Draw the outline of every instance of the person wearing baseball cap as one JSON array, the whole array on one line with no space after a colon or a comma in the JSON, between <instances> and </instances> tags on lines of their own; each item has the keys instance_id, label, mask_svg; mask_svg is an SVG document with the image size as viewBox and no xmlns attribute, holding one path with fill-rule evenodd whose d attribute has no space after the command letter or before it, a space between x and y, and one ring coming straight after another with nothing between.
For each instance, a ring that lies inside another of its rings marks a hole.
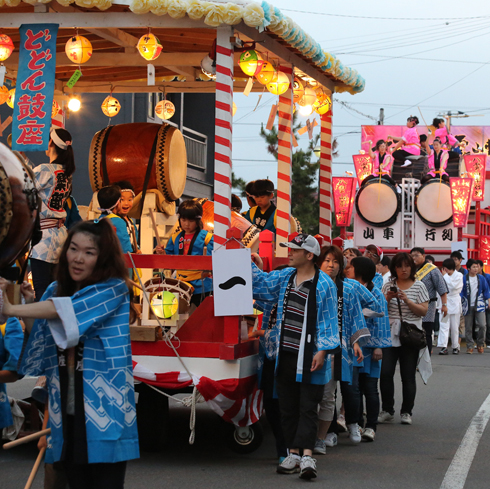
<instances>
[{"instance_id":1,"label":"person wearing baseball cap","mask_svg":"<svg viewBox=\"0 0 490 489\"><path fill-rule=\"evenodd\" d=\"M253 255L252 271L254 299L278 303L277 313L278 349L275 374L284 436L289 452L288 456L277 468L277 472L283 474L299 473L302 479L311 479L317 477L316 462L312 457L316 440L318 417L318 405L322 399L325 384L331 379L331 361L325 361L328 354L340 351L339 333L337 313L337 291L334 282L316 266L315 262L320 253L320 245L312 235L298 234L289 243L281 243L281 246L289 248L289 267L285 269L266 273L260 270L262 261L258 255ZM302 449L303 457L299 456Z\"/></svg>"}]
</instances>

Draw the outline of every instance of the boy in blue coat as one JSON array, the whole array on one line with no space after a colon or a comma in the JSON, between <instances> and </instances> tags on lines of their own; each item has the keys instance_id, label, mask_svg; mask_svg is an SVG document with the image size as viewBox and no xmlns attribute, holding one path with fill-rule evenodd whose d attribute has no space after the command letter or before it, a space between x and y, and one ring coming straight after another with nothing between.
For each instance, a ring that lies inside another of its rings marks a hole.
<instances>
[{"instance_id":1,"label":"boy in blue coat","mask_svg":"<svg viewBox=\"0 0 490 489\"><path fill-rule=\"evenodd\" d=\"M248 212L245 214L245 218L257 227L261 231L268 229L275 234L276 232L276 223L277 215L276 207L273 202L271 202L274 197L274 185L269 179L261 179L253 182L252 190L250 192L257 205L250 208Z\"/></svg>"}]
</instances>

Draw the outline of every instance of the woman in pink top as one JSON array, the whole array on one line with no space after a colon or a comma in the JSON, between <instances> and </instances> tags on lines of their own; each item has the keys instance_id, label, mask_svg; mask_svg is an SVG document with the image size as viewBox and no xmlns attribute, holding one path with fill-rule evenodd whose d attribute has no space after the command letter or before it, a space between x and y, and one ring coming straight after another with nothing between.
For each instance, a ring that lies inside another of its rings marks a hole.
<instances>
[{"instance_id":1,"label":"woman in pink top","mask_svg":"<svg viewBox=\"0 0 490 489\"><path fill-rule=\"evenodd\" d=\"M428 162L429 172L422 178L421 182L422 184L433 178L440 179L440 174L435 172L442 172L442 180L449 182L449 177L445 170L446 170L447 165L449 157L448 151L447 151L442 148L442 144L440 138L435 138L433 142L433 151L429 152Z\"/></svg>"},{"instance_id":2,"label":"woman in pink top","mask_svg":"<svg viewBox=\"0 0 490 489\"><path fill-rule=\"evenodd\" d=\"M434 134L435 138L439 138L442 144L443 149L449 150L449 158L459 157L460 152L459 145L459 141L452 135L448 131L444 119L440 118L433 118L433 125L436 129Z\"/></svg>"},{"instance_id":3,"label":"woman in pink top","mask_svg":"<svg viewBox=\"0 0 490 489\"><path fill-rule=\"evenodd\" d=\"M379 171L382 175L382 178L387 180L394 185L397 183L391 178L391 173L393 162L393 156L387 150L387 145L385 140L377 140L374 150L370 146L369 153L372 160L373 168L372 174L364 179L362 183L363 184L368 181L379 177Z\"/></svg>"},{"instance_id":4,"label":"woman in pink top","mask_svg":"<svg viewBox=\"0 0 490 489\"><path fill-rule=\"evenodd\" d=\"M392 154L395 161L404 161L402 167L406 167L412 164L412 161L407 158L411 156L420 156L420 143L419 136L415 127L420 122L416 116L410 116L407 120L407 129L402 138L387 136L397 143L396 144Z\"/></svg>"}]
</instances>

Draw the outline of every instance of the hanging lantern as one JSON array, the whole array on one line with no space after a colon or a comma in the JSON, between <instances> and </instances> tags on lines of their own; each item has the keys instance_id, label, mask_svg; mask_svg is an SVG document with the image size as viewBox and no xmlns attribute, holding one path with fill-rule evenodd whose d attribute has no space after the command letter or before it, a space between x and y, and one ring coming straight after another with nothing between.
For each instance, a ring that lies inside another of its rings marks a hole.
<instances>
[{"instance_id":1,"label":"hanging lantern","mask_svg":"<svg viewBox=\"0 0 490 489\"><path fill-rule=\"evenodd\" d=\"M91 44L89 40L83 36L77 35L68 40L65 46L65 52L68 58L73 62L77 64L82 64L86 62L91 58L93 49Z\"/></svg>"},{"instance_id":2,"label":"hanging lantern","mask_svg":"<svg viewBox=\"0 0 490 489\"><path fill-rule=\"evenodd\" d=\"M490 236L480 236L479 245L479 258L483 261L485 266L489 265L490 259Z\"/></svg>"},{"instance_id":3,"label":"hanging lantern","mask_svg":"<svg viewBox=\"0 0 490 489\"><path fill-rule=\"evenodd\" d=\"M303 97L299 100L298 105L303 106L311 106L315 103L317 99L317 95L314 89L310 87L306 87L304 91L304 93Z\"/></svg>"},{"instance_id":4,"label":"hanging lantern","mask_svg":"<svg viewBox=\"0 0 490 489\"><path fill-rule=\"evenodd\" d=\"M81 98L78 96L73 96L69 99L68 104L68 109L72 112L76 112L80 110L81 106Z\"/></svg>"},{"instance_id":5,"label":"hanging lantern","mask_svg":"<svg viewBox=\"0 0 490 489\"><path fill-rule=\"evenodd\" d=\"M171 292L168 291L158 292L158 293L154 295L151 301L152 310L156 316L162 319L168 319L172 317L178 310L178 300L176 296Z\"/></svg>"},{"instance_id":6,"label":"hanging lantern","mask_svg":"<svg viewBox=\"0 0 490 489\"><path fill-rule=\"evenodd\" d=\"M305 88L303 82L300 78L296 77L295 77L293 81L293 99L294 103L298 103L301 99L303 96L305 92Z\"/></svg>"},{"instance_id":7,"label":"hanging lantern","mask_svg":"<svg viewBox=\"0 0 490 489\"><path fill-rule=\"evenodd\" d=\"M459 228L464 228L467 223L474 187L474 179L470 178L450 177L449 180L451 195L452 210L454 227Z\"/></svg>"},{"instance_id":8,"label":"hanging lantern","mask_svg":"<svg viewBox=\"0 0 490 489\"><path fill-rule=\"evenodd\" d=\"M60 107L58 103L54 100L53 99L52 110L52 118L53 118L59 113Z\"/></svg>"},{"instance_id":9,"label":"hanging lantern","mask_svg":"<svg viewBox=\"0 0 490 489\"><path fill-rule=\"evenodd\" d=\"M162 44L156 36L151 33L148 33L140 38L137 45L137 48L141 56L145 59L149 61L157 59L161 52L163 48Z\"/></svg>"},{"instance_id":10,"label":"hanging lantern","mask_svg":"<svg viewBox=\"0 0 490 489\"><path fill-rule=\"evenodd\" d=\"M334 196L334 202L336 222L338 227L348 227L351 222L352 212L356 189L356 181L354 177L332 177L332 184Z\"/></svg>"},{"instance_id":11,"label":"hanging lantern","mask_svg":"<svg viewBox=\"0 0 490 489\"><path fill-rule=\"evenodd\" d=\"M355 155L352 155L356 172L357 177L359 186L361 186L363 180L368 176L372 174L372 161L369 155L363 154L359 154Z\"/></svg>"},{"instance_id":12,"label":"hanging lantern","mask_svg":"<svg viewBox=\"0 0 490 489\"><path fill-rule=\"evenodd\" d=\"M163 120L167 120L171 118L175 113L175 107L173 103L168 100L163 100L159 102L158 102L155 107L155 113L159 118Z\"/></svg>"},{"instance_id":13,"label":"hanging lantern","mask_svg":"<svg viewBox=\"0 0 490 489\"><path fill-rule=\"evenodd\" d=\"M2 62L9 58L14 49L14 45L10 37L4 34L0 34L0 62Z\"/></svg>"},{"instance_id":14,"label":"hanging lantern","mask_svg":"<svg viewBox=\"0 0 490 489\"><path fill-rule=\"evenodd\" d=\"M312 105L309 105L301 106L301 104L299 108L299 112L302 116L306 117L310 116L313 112L313 110L314 110Z\"/></svg>"},{"instance_id":15,"label":"hanging lantern","mask_svg":"<svg viewBox=\"0 0 490 489\"><path fill-rule=\"evenodd\" d=\"M330 111L331 107L331 100L329 96L325 94L324 93L325 97L321 97L321 102L317 96L317 103L312 106L314 106L314 110L320 115L322 115L326 114Z\"/></svg>"},{"instance_id":16,"label":"hanging lantern","mask_svg":"<svg viewBox=\"0 0 490 489\"><path fill-rule=\"evenodd\" d=\"M474 178L474 188L473 193L472 200L477 201L483 201L484 199L485 182L486 164L487 154L471 154L469 155L464 155L464 158L466 170L470 177Z\"/></svg>"},{"instance_id":17,"label":"hanging lantern","mask_svg":"<svg viewBox=\"0 0 490 489\"><path fill-rule=\"evenodd\" d=\"M9 90L9 94L6 102L9 107L13 109L14 108L15 98L15 93L16 89L15 88L11 88L13 89Z\"/></svg>"},{"instance_id":18,"label":"hanging lantern","mask_svg":"<svg viewBox=\"0 0 490 489\"><path fill-rule=\"evenodd\" d=\"M103 102L101 106L102 112L107 116L111 118L115 116L120 112L121 106L118 100L110 95L103 101Z\"/></svg>"},{"instance_id":19,"label":"hanging lantern","mask_svg":"<svg viewBox=\"0 0 490 489\"><path fill-rule=\"evenodd\" d=\"M270 92L276 95L280 95L286 92L290 84L290 80L288 76L282 71L278 71L274 76L271 82L268 84L266 86L269 91Z\"/></svg>"},{"instance_id":20,"label":"hanging lantern","mask_svg":"<svg viewBox=\"0 0 490 489\"><path fill-rule=\"evenodd\" d=\"M233 102L232 115L233 116L235 115L237 110L237 106L236 106L235 102Z\"/></svg>"},{"instance_id":21,"label":"hanging lantern","mask_svg":"<svg viewBox=\"0 0 490 489\"><path fill-rule=\"evenodd\" d=\"M259 53L255 50L251 49L251 50L244 51L240 57L239 64L240 67L244 73L250 76L254 76L261 72L260 71L265 63Z\"/></svg>"},{"instance_id":22,"label":"hanging lantern","mask_svg":"<svg viewBox=\"0 0 490 489\"><path fill-rule=\"evenodd\" d=\"M9 89L4 85L0 87L0 105L1 105L6 102L9 96Z\"/></svg>"},{"instance_id":23,"label":"hanging lantern","mask_svg":"<svg viewBox=\"0 0 490 489\"><path fill-rule=\"evenodd\" d=\"M260 84L266 85L271 82L273 78L276 71L272 64L270 62L266 61L265 61L260 72L256 75L257 80Z\"/></svg>"}]
</instances>

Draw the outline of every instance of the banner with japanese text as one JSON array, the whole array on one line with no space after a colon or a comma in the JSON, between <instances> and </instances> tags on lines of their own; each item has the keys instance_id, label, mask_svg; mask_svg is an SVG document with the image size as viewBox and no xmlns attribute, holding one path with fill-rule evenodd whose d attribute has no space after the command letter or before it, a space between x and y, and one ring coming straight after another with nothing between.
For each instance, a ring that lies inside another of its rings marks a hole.
<instances>
[{"instance_id":1,"label":"banner with japanese text","mask_svg":"<svg viewBox=\"0 0 490 489\"><path fill-rule=\"evenodd\" d=\"M55 82L56 54L56 41L59 24L23 24L20 28L20 43L19 64L16 89L12 133L12 149L20 151L43 151L48 149Z\"/></svg>"}]
</instances>

